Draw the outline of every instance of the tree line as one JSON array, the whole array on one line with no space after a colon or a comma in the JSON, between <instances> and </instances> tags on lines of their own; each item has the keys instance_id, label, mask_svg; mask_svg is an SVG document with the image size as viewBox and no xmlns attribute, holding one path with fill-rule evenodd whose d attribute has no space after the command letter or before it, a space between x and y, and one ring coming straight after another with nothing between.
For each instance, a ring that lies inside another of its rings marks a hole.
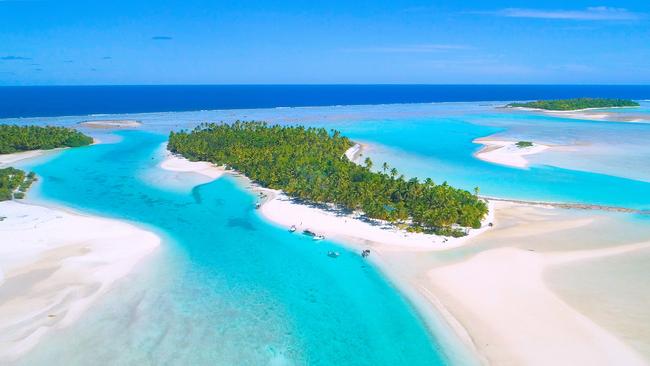
<instances>
[{"instance_id":1,"label":"tree line","mask_svg":"<svg viewBox=\"0 0 650 366\"><path fill-rule=\"evenodd\" d=\"M76 130L64 127L48 126L44 127L36 126L0 125L0 154L5 154L23 151L43 149L44 150L62 147L76 147L88 145L93 142L92 138Z\"/></svg>"},{"instance_id":2,"label":"tree line","mask_svg":"<svg viewBox=\"0 0 650 366\"><path fill-rule=\"evenodd\" d=\"M631 107L639 106L639 103L631 100L622 99L600 98L572 98L574 99L541 100L530 102L522 102L510 103L505 107L519 107L549 110L567 111L591 108Z\"/></svg>"},{"instance_id":3,"label":"tree line","mask_svg":"<svg viewBox=\"0 0 650 366\"><path fill-rule=\"evenodd\" d=\"M26 175L24 171L11 167L0 169L0 201L9 200L13 198L21 199L25 197L25 193L36 179L35 173L31 172Z\"/></svg>"},{"instance_id":4,"label":"tree line","mask_svg":"<svg viewBox=\"0 0 650 366\"><path fill-rule=\"evenodd\" d=\"M368 157L362 166L348 160L343 153L354 144L338 131L312 127L269 125L263 122L246 122L238 121L232 124L203 123L191 131L170 132L168 149L192 161L207 161L239 171L264 187L283 190L289 196L316 203L331 203L350 210L362 210L367 217L393 222L412 231L437 233L443 235L463 236L465 232L460 227L478 228L488 211L487 204L474 193L452 187L446 183L436 184L429 178L421 182L416 178L407 179L385 162L373 172L374 163Z\"/></svg>"}]
</instances>

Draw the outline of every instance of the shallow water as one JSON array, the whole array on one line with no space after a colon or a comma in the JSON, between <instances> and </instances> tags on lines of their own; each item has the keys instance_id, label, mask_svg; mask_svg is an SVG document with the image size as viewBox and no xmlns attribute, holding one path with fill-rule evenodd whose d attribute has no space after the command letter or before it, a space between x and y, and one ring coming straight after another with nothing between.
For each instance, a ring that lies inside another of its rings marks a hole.
<instances>
[{"instance_id":1,"label":"shallow water","mask_svg":"<svg viewBox=\"0 0 650 366\"><path fill-rule=\"evenodd\" d=\"M311 240L272 226L259 219L252 208L255 199L227 178L210 183L199 176L162 171L157 168L164 136L171 129L190 128L203 121L257 119L290 124L298 123L339 129L353 139L371 144L367 153L378 164L385 160L408 176L430 177L469 189L479 185L482 194L510 198L588 203L650 209L650 125L581 121L494 109L496 102L266 109L15 119L0 122L72 125L88 119L138 119L149 132L121 132L117 134L86 129L106 144L66 151L57 157L31 164L43 180L33 196L95 214L130 220L155 230L168 239L159 251L108 296L77 324L46 340L23 360L22 364L86 364L89 357L101 363L262 364L430 365L465 362L463 350L444 329L435 329L433 337L411 305L373 268L368 266L357 256L329 242L314 244ZM579 146L577 150L536 155L530 169L514 169L477 160L472 155L481 147L471 141L497 133L500 137ZM441 254L439 260L455 260L481 247ZM646 233L649 221L642 218L628 226L632 233ZM324 255L333 248L344 253L335 261Z\"/></svg>"},{"instance_id":2,"label":"shallow water","mask_svg":"<svg viewBox=\"0 0 650 366\"><path fill-rule=\"evenodd\" d=\"M483 103L454 103L316 107L180 112L44 118L6 119L0 122L73 125L87 119L136 119L142 121L145 129L166 133L170 130L190 128L204 121L265 120L272 123L308 125L339 129L353 139L371 144L371 149L365 153L372 157L378 167L385 160L407 176L430 177L437 182L447 181L451 184L470 190L478 186L483 195L519 199L598 204L641 209L650 208L650 130L650 124L576 120L533 113L495 108L503 102ZM497 165L476 159L473 155L481 146L471 141L495 134L500 138L535 141L567 147L530 157L532 165L528 170ZM650 102L641 102L640 112L650 109ZM98 130L86 130L96 134Z\"/></svg>"},{"instance_id":3,"label":"shallow water","mask_svg":"<svg viewBox=\"0 0 650 366\"><path fill-rule=\"evenodd\" d=\"M90 358L96 363L124 364L149 363L248 365L259 364L433 365L444 364L446 359L422 321L403 297L358 255L328 242L315 243L307 237L290 233L261 221L253 208L254 198L227 178L194 187L157 187L143 180L160 161L159 147L165 136L140 132L124 132L120 142L70 150L33 168L43 178L37 196L87 212L133 221L153 228L168 239L159 252L130 277L127 285L120 286L86 317L60 335L48 337L22 360L20 364L87 364ZM331 259L325 254L333 248L343 253L338 259Z\"/></svg>"}]
</instances>

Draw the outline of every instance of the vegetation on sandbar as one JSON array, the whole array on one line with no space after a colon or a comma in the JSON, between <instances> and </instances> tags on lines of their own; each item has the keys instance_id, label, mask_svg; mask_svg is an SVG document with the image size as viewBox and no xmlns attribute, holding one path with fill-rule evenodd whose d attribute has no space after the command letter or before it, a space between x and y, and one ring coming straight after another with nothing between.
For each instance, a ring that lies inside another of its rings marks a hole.
<instances>
[{"instance_id":1,"label":"vegetation on sandbar","mask_svg":"<svg viewBox=\"0 0 650 366\"><path fill-rule=\"evenodd\" d=\"M9 200L13 198L20 199L24 198L25 193L36 179L35 173L31 172L27 174L23 171L19 169L10 167L6 168L0 169L0 201Z\"/></svg>"},{"instance_id":2,"label":"vegetation on sandbar","mask_svg":"<svg viewBox=\"0 0 650 366\"><path fill-rule=\"evenodd\" d=\"M539 109L557 111L568 111L592 108L632 107L640 106L637 102L631 100L621 99L597 98L575 98L573 99L541 100L530 102L522 102L510 103L505 107L518 107Z\"/></svg>"},{"instance_id":3,"label":"vegetation on sandbar","mask_svg":"<svg viewBox=\"0 0 650 366\"><path fill-rule=\"evenodd\" d=\"M76 130L64 127L46 126L47 127L34 126L0 125L0 154L6 154L24 151L41 149L46 150L61 147L76 147L88 145L93 142L92 138Z\"/></svg>"},{"instance_id":4,"label":"vegetation on sandbar","mask_svg":"<svg viewBox=\"0 0 650 366\"><path fill-rule=\"evenodd\" d=\"M529 141L518 141L515 145L519 148L533 147L533 143Z\"/></svg>"},{"instance_id":5,"label":"vegetation on sandbar","mask_svg":"<svg viewBox=\"0 0 650 366\"><path fill-rule=\"evenodd\" d=\"M488 211L486 203L477 196L478 188L473 193L452 187L446 183L436 184L430 179L421 182L416 178L406 179L386 163L382 164L378 172L372 170L374 163L367 157L363 165L358 165L348 160L343 153L354 144L348 138L341 135L339 131L297 126L270 126L263 122L238 122L231 124L202 124L192 131L170 132L168 149L192 161L207 161L237 170L264 187L283 190L288 196L315 203L330 203L349 210L361 210L367 218L384 220L406 227L412 231L431 232L443 235L463 236L465 232L458 227L480 228L481 221Z\"/></svg>"}]
</instances>

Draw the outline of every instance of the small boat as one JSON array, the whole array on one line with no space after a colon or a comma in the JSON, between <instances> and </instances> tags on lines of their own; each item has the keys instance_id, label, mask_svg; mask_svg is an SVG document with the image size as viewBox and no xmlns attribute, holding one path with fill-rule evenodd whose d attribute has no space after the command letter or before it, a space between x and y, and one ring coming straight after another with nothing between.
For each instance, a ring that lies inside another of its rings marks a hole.
<instances>
[{"instance_id":1,"label":"small boat","mask_svg":"<svg viewBox=\"0 0 650 366\"><path fill-rule=\"evenodd\" d=\"M304 230L303 233L305 235L313 237L317 235L313 232L309 230Z\"/></svg>"},{"instance_id":2,"label":"small boat","mask_svg":"<svg viewBox=\"0 0 650 366\"><path fill-rule=\"evenodd\" d=\"M293 225L289 228L289 232L293 232L292 233L296 231L297 230L295 225Z\"/></svg>"},{"instance_id":3,"label":"small boat","mask_svg":"<svg viewBox=\"0 0 650 366\"><path fill-rule=\"evenodd\" d=\"M259 202L255 204L255 209L259 209L261 206L261 205Z\"/></svg>"},{"instance_id":4,"label":"small boat","mask_svg":"<svg viewBox=\"0 0 650 366\"><path fill-rule=\"evenodd\" d=\"M322 240L326 238L322 235L315 235L313 238L313 240Z\"/></svg>"},{"instance_id":5,"label":"small boat","mask_svg":"<svg viewBox=\"0 0 650 366\"><path fill-rule=\"evenodd\" d=\"M334 251L329 251L327 255L332 258L337 258L340 254L338 252Z\"/></svg>"}]
</instances>

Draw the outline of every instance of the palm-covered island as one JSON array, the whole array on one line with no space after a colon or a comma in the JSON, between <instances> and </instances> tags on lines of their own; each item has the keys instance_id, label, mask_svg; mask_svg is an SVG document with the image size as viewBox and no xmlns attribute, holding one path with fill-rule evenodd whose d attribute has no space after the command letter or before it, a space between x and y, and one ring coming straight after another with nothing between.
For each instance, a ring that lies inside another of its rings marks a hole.
<instances>
[{"instance_id":1,"label":"palm-covered island","mask_svg":"<svg viewBox=\"0 0 650 366\"><path fill-rule=\"evenodd\" d=\"M45 150L63 147L76 147L89 145L93 142L92 138L76 130L64 127L46 126L47 127L33 126L0 125L0 154L6 154L31 150Z\"/></svg>"},{"instance_id":2,"label":"palm-covered island","mask_svg":"<svg viewBox=\"0 0 650 366\"><path fill-rule=\"evenodd\" d=\"M452 187L446 183L436 184L430 179L421 182L416 178L407 180L394 169L383 163L378 172L373 171L373 162L367 157L363 165L355 164L345 157L346 150L353 146L353 142L335 130L297 126L270 126L263 122L238 122L231 124L202 124L192 131L170 132L168 149L192 161L207 161L239 171L264 187L283 190L288 196L316 203L331 203L350 210L362 210L365 216L406 226L411 231L434 233L444 235L462 236L466 233L458 227L481 227L481 221L488 211L486 203L470 192Z\"/></svg>"},{"instance_id":3,"label":"palm-covered island","mask_svg":"<svg viewBox=\"0 0 650 366\"><path fill-rule=\"evenodd\" d=\"M75 147L88 145L92 143L92 138L84 134L73 129L49 126L45 127L32 126L0 125L0 154L8 154L33 150L45 150L63 147ZM0 201L7 200L14 198L19 199L24 198L25 193L36 179L34 172L26 173L19 169L8 167L0 170Z\"/></svg>"},{"instance_id":4,"label":"palm-covered island","mask_svg":"<svg viewBox=\"0 0 650 366\"><path fill-rule=\"evenodd\" d=\"M598 98L576 98L572 99L542 100L527 102L522 102L510 103L505 107L514 108L526 108L539 109L553 111L571 111L594 108L632 107L636 107L640 104L632 100L622 99Z\"/></svg>"}]
</instances>

